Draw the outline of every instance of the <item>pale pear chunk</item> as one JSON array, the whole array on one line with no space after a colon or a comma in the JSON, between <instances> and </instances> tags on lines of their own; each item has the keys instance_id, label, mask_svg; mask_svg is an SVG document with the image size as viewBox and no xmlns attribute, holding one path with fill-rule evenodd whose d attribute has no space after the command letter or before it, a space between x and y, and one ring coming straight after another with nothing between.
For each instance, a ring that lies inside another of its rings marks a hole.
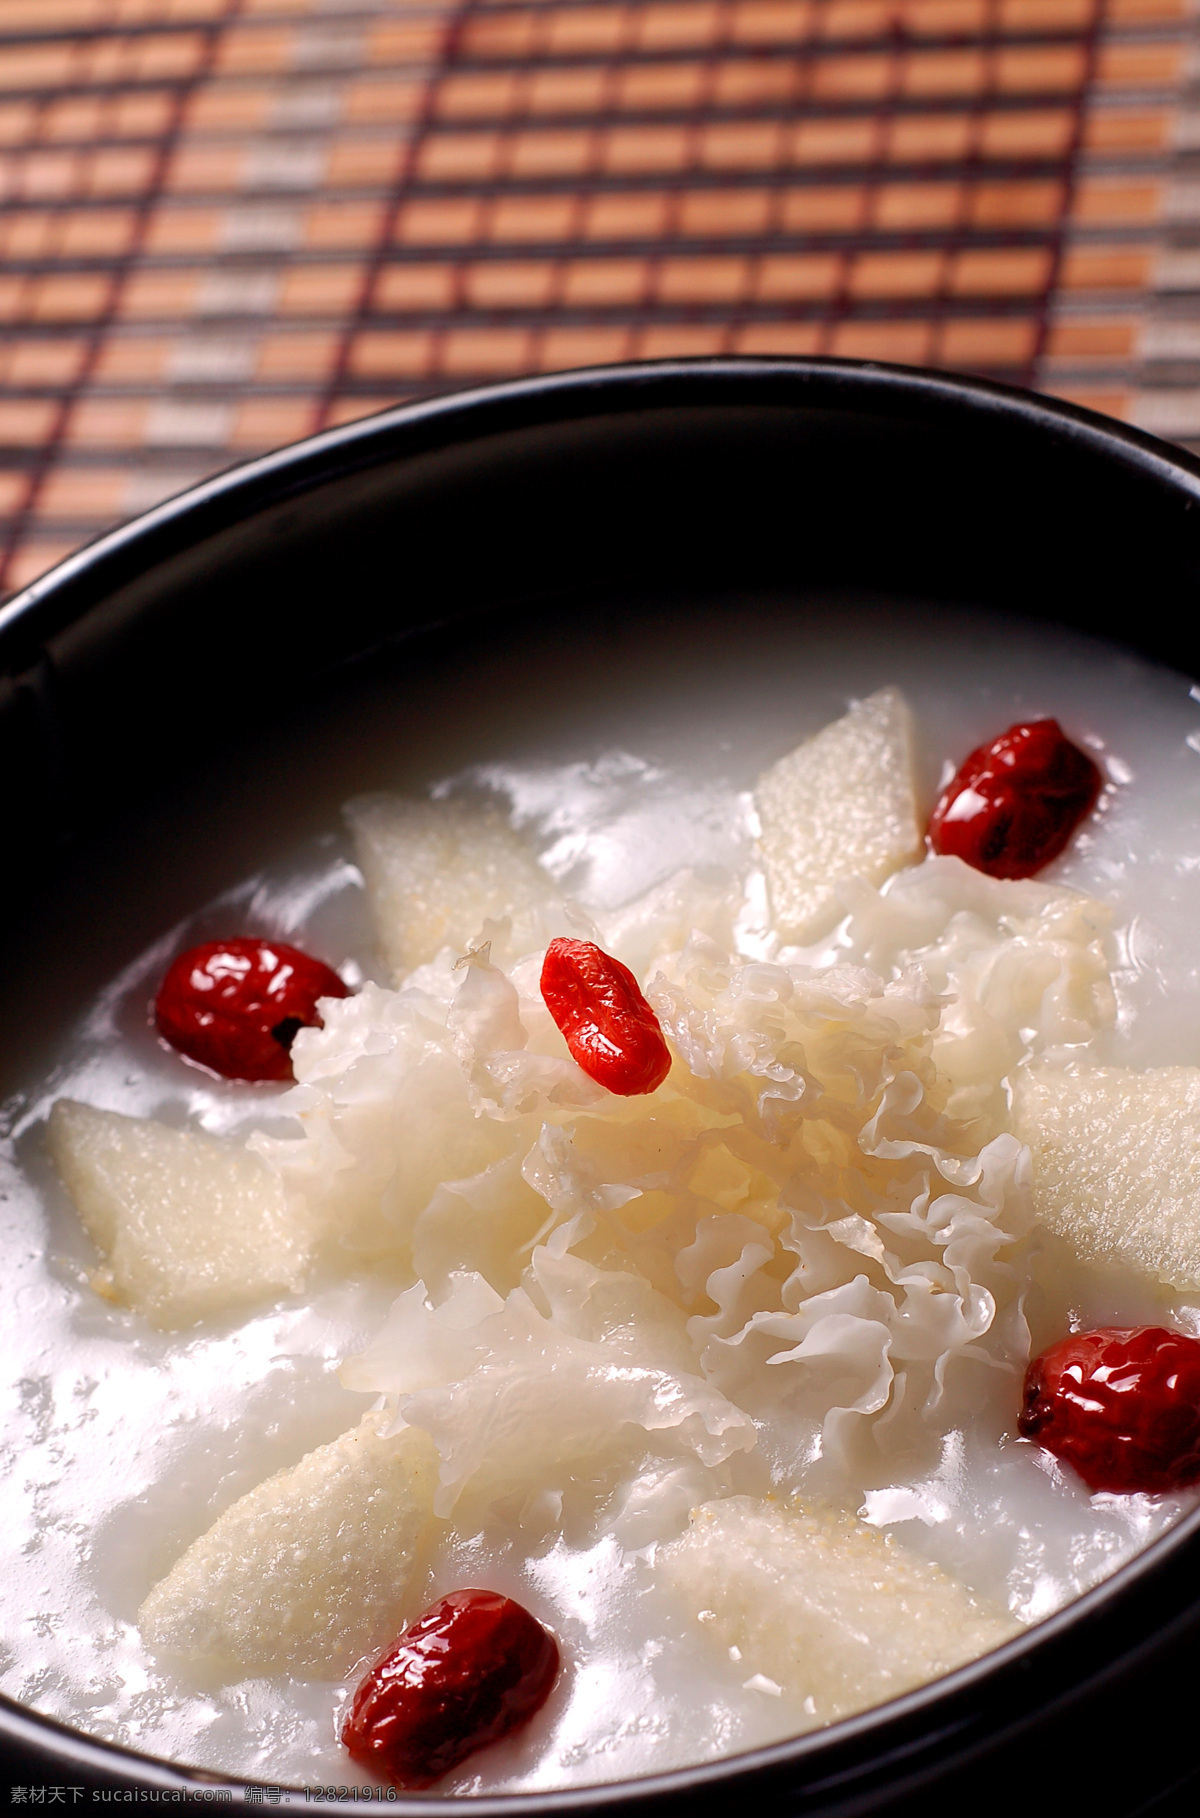
<instances>
[{"instance_id":1,"label":"pale pear chunk","mask_svg":"<svg viewBox=\"0 0 1200 1818\"><path fill-rule=\"evenodd\" d=\"M397 983L415 967L428 963L447 945L465 949L485 918L500 919L554 898L554 886L527 846L495 806L458 800L416 801L383 794L360 797L347 804L345 814L353 832L380 950Z\"/></svg>"},{"instance_id":2,"label":"pale pear chunk","mask_svg":"<svg viewBox=\"0 0 1200 1818\"><path fill-rule=\"evenodd\" d=\"M919 858L924 847L914 788L911 713L900 691L890 686L851 706L850 711L788 754L760 776L755 789L762 853L775 929L790 941L808 942L825 933L838 917L837 882L853 875L877 886L900 867Z\"/></svg>"},{"instance_id":3,"label":"pale pear chunk","mask_svg":"<svg viewBox=\"0 0 1200 1818\"><path fill-rule=\"evenodd\" d=\"M48 1124L49 1152L90 1237L106 1257L108 1267L92 1278L98 1290L139 1311L158 1327L175 1328L239 1305L303 1286L313 1247L309 1215L289 1203L277 1178L253 1153L203 1133L177 1130L153 1120L131 1117L62 1098L53 1107Z\"/></svg>"},{"instance_id":4,"label":"pale pear chunk","mask_svg":"<svg viewBox=\"0 0 1200 1818\"><path fill-rule=\"evenodd\" d=\"M1035 1213L1048 1230L1069 1242L1084 1260L1121 1266L1183 1291L1200 1289L1200 1067L1176 1066L1144 1071L1109 1066L1064 1073L1046 1067L1020 1071L1014 1083L1014 1131L1031 1151Z\"/></svg>"},{"instance_id":5,"label":"pale pear chunk","mask_svg":"<svg viewBox=\"0 0 1200 1818\"><path fill-rule=\"evenodd\" d=\"M148 1595L138 1615L143 1637L151 1649L188 1662L208 1675L231 1678L286 1671L318 1678L340 1678L358 1659L387 1645L416 1613L408 1603L432 1515L437 1456L426 1433L408 1428L384 1438L389 1416L373 1412L340 1438L307 1454L297 1465L274 1475L239 1499L184 1554Z\"/></svg>"},{"instance_id":6,"label":"pale pear chunk","mask_svg":"<svg viewBox=\"0 0 1200 1818\"><path fill-rule=\"evenodd\" d=\"M692 1512L690 1529L658 1555L667 1580L716 1645L741 1650L736 1666L745 1683L798 1700L812 1728L893 1698L993 1649L1020 1632L1020 1623L887 1535L840 1511L798 1502L789 1511L748 1497L734 1497L704 1504Z\"/></svg>"}]
</instances>

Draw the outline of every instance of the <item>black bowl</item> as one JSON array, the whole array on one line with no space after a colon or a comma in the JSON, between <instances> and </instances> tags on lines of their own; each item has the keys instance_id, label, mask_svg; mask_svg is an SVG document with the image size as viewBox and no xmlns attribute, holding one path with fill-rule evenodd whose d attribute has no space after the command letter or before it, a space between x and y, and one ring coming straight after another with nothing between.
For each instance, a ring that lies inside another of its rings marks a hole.
<instances>
[{"instance_id":1,"label":"black bowl","mask_svg":"<svg viewBox=\"0 0 1200 1818\"><path fill-rule=\"evenodd\" d=\"M1075 408L980 382L843 361L740 360L646 364L522 381L388 411L214 478L73 556L0 612L0 729L9 874L3 1014L10 1034L46 1016L45 1002L85 1003L120 946L114 915L97 912L86 954L63 944L96 880L141 870L148 927L189 906L143 854L186 797L193 805L215 754L244 765L285 736L314 700L353 693L364 675L386 668L401 690L428 653L495 616L532 625L565 665L577 616L622 598L643 614L665 601L704 600L730 611L757 593L803 602L829 588L1001 608L1102 634L1192 675L1200 669L1200 463L1150 438ZM1127 1815L1193 1772L1192 1682L1200 1652L1200 1510L1107 1582L986 1660L830 1730L688 1771L596 1789L472 1802L477 1813L725 1812L747 1800L768 1813L939 1813L992 1799ZM82 1800L265 1802L261 1789L114 1749L0 1700L0 1735L13 1783L81 1790ZM413 1812L445 1813L444 1800L405 1796ZM315 1803L311 1790L279 1794L282 1803Z\"/></svg>"}]
</instances>

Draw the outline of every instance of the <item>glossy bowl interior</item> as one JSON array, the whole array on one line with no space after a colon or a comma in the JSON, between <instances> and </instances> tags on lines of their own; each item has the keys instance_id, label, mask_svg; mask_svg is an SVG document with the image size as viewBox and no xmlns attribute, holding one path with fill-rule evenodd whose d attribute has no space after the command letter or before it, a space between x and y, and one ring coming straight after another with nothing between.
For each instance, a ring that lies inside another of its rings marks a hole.
<instances>
[{"instance_id":1,"label":"glossy bowl interior","mask_svg":"<svg viewBox=\"0 0 1200 1818\"><path fill-rule=\"evenodd\" d=\"M852 363L734 360L653 364L521 382L384 413L218 477L72 558L0 613L0 734L9 856L0 1006L9 1038L5 1079L141 945L258 861L236 803L247 779L269 777L312 716L349 715L368 693L418 714L427 665L501 626L539 643L547 677L572 664L572 626L603 623L619 652L623 628L697 604L731 619L762 601L793 616L832 594L998 607L1108 636L1191 675L1200 670L1200 464L1088 413L980 383ZM1200 1515L1186 1522L1106 1584L985 1662L832 1730L655 1781L473 1803L482 1812L608 1811L641 1805L717 1814L743 1799L790 1813L939 1812L979 1797L1061 1799L1119 1818L1193 1768L1189 1687L1200 1642ZM10 1705L0 1708L0 1747L9 1749L10 1781L260 1800L242 1785L116 1751ZM281 816L280 839L321 826L346 790L336 767ZM410 1796L413 1811L444 1811L438 1798Z\"/></svg>"}]
</instances>

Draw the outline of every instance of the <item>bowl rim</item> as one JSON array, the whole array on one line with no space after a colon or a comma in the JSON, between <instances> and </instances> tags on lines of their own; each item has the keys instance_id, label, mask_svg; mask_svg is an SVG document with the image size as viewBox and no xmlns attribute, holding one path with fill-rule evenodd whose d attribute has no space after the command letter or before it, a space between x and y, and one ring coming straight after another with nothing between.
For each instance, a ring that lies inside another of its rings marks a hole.
<instances>
[{"instance_id":1,"label":"bowl rim","mask_svg":"<svg viewBox=\"0 0 1200 1818\"><path fill-rule=\"evenodd\" d=\"M1026 427L1065 446L1092 451L1151 480L1190 506L1200 505L1200 458L1085 407L983 379L870 361L776 356L711 356L595 367L504 381L396 405L215 473L74 551L0 607L0 672L18 673L35 660L40 647L129 580L225 529L337 479L390 462L527 428L656 409L758 405L947 421L963 414ZM972 1731L979 1695L986 1687L1023 1691L1012 1703L1011 1721L1019 1722L1030 1697L1031 1664L1129 1617L1130 1606L1188 1560L1200 1609L1200 1509L1199 1505L1108 1578L994 1651L914 1690L829 1726L712 1761L621 1780L554 1790L470 1796L471 1809L483 1818L510 1818L518 1809L540 1814L588 1813L617 1803L668 1804L718 1791L729 1780L777 1780L791 1769L831 1767L795 1788L809 1794L844 1786L847 1796L866 1785L861 1761L838 1765L867 1736L892 1745L874 1753L873 1766L898 1768L893 1788L929 1770L921 1764L940 1740L970 1748L997 1733ZM275 1784L179 1764L99 1739L0 1694L0 1739L108 1781L246 1803L247 1791ZM1135 1621L1133 1642L1062 1698L1066 1704L1171 1631L1170 1621L1142 1633ZM447 1795L398 1794L395 1802L422 1818L445 1817ZM280 1802L311 1801L311 1789L279 1786ZM339 1805L378 1806L380 1799L337 1799Z\"/></svg>"},{"instance_id":2,"label":"bowl rim","mask_svg":"<svg viewBox=\"0 0 1200 1818\"><path fill-rule=\"evenodd\" d=\"M84 543L0 606L0 666L9 650L54 636L98 599L142 571L260 511L340 477L397 459L522 428L658 408L744 404L788 405L879 415L903 415L917 404L930 422L965 414L1036 430L1063 444L1090 449L1200 503L1200 457L1078 404L989 380L916 367L830 357L731 355L621 363L506 380L395 405L221 470L171 496L133 519Z\"/></svg>"}]
</instances>

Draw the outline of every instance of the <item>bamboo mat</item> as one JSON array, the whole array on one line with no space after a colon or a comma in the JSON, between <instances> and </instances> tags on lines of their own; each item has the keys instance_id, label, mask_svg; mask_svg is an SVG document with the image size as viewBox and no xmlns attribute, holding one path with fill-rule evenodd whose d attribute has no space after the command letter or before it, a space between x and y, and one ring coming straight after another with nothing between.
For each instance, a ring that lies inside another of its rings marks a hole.
<instances>
[{"instance_id":1,"label":"bamboo mat","mask_svg":"<svg viewBox=\"0 0 1200 1818\"><path fill-rule=\"evenodd\" d=\"M638 357L736 351L854 355L970 370L1070 397L1200 447L1200 36L1189 0L142 0L0 0L0 590L18 589L88 537L233 461L400 400L495 377Z\"/></svg>"}]
</instances>

